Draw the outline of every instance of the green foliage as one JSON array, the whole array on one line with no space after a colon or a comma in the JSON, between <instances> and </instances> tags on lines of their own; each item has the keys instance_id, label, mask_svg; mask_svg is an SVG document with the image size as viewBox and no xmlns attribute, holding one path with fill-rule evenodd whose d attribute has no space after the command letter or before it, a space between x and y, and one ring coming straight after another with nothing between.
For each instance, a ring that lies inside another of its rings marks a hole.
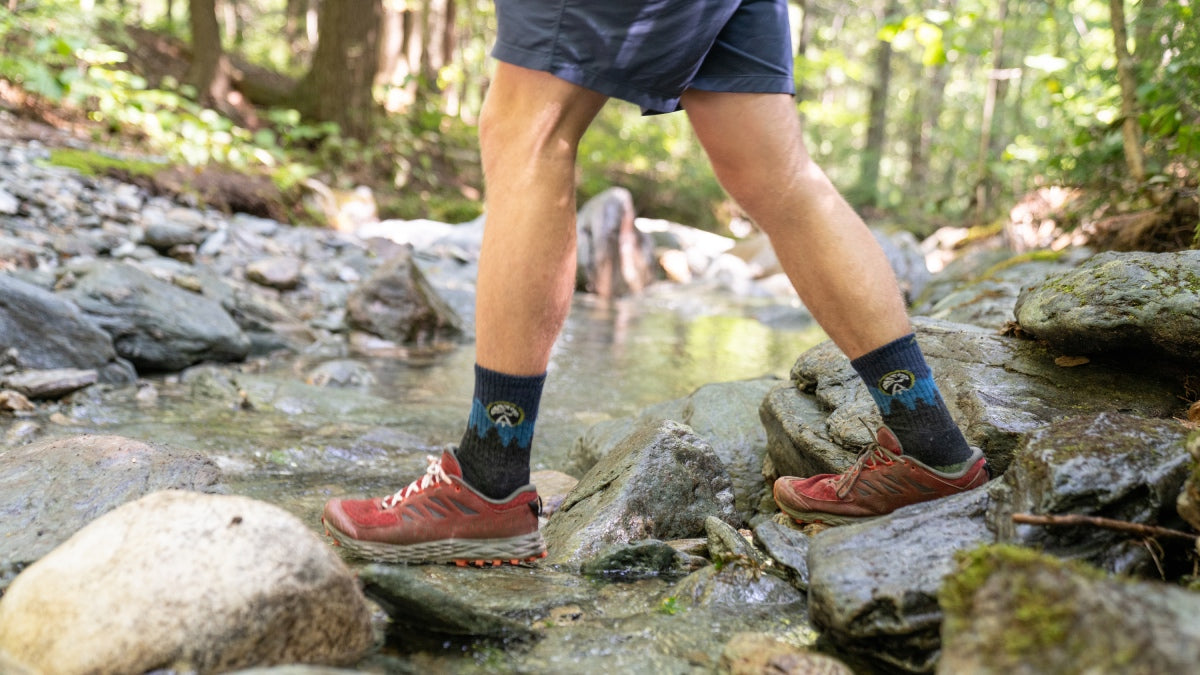
<instances>
[{"instance_id":1,"label":"green foliage","mask_svg":"<svg viewBox=\"0 0 1200 675\"><path fill-rule=\"evenodd\" d=\"M679 604L677 597L672 595L662 599L656 611L661 614L673 616L683 609Z\"/></svg>"},{"instance_id":2,"label":"green foliage","mask_svg":"<svg viewBox=\"0 0 1200 675\"><path fill-rule=\"evenodd\" d=\"M581 200L585 200L612 186L624 187L632 191L637 215L671 220L710 230L718 230L727 219L727 198L717 181L698 141L692 133L684 113L644 116L632 105L613 101L604 108L582 140L579 149L579 191Z\"/></svg>"}]
</instances>

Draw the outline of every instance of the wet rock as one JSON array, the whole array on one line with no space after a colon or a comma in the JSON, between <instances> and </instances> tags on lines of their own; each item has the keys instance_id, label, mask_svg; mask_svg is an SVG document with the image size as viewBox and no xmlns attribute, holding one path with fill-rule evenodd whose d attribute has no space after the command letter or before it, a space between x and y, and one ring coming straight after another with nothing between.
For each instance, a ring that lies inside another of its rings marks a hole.
<instances>
[{"instance_id":1,"label":"wet rock","mask_svg":"<svg viewBox=\"0 0 1200 675\"><path fill-rule=\"evenodd\" d=\"M592 595L583 579L547 570L519 567L482 570L457 568L452 566L411 566L371 564L359 570L365 592L386 611L394 625L391 639L403 642L407 633L518 639L525 639L534 635L530 621L548 616L555 607L589 602Z\"/></svg>"},{"instance_id":2,"label":"wet rock","mask_svg":"<svg viewBox=\"0 0 1200 675\"><path fill-rule=\"evenodd\" d=\"M0 274L0 344L17 351L14 365L20 368L46 370L65 368L97 370L100 381L108 383L127 383L135 380L136 374L129 363L118 357L111 338L72 303L48 291L10 276Z\"/></svg>"},{"instance_id":3,"label":"wet rock","mask_svg":"<svg viewBox=\"0 0 1200 675\"><path fill-rule=\"evenodd\" d=\"M1061 353L1073 355L1117 351L1139 354L1149 353L1193 363L1200 358L1200 251L1191 250L1170 253L1108 252L1097 255L1073 271L1052 277L1024 291L1016 303L1016 316L1023 329L1049 343Z\"/></svg>"},{"instance_id":4,"label":"wet rock","mask_svg":"<svg viewBox=\"0 0 1200 675\"><path fill-rule=\"evenodd\" d=\"M767 438L757 411L767 393L780 382L775 378L760 379L704 385L686 397L649 407L635 420L628 419L610 420L595 425L578 438L568 456L572 462L571 470L581 475L624 440L630 428L659 419L669 419L688 426L711 445L729 474L733 483L736 507L743 520L748 520L770 487L763 478L761 467L766 452Z\"/></svg>"},{"instance_id":5,"label":"wet rock","mask_svg":"<svg viewBox=\"0 0 1200 675\"><path fill-rule=\"evenodd\" d=\"M1069 251L1065 252L1035 252L1009 258L999 262L960 284L923 313L932 318L999 330L1015 319L1014 310L1016 301L1024 287L1035 284L1051 275L1072 269L1092 253L1088 251Z\"/></svg>"},{"instance_id":6,"label":"wet rock","mask_svg":"<svg viewBox=\"0 0 1200 675\"><path fill-rule=\"evenodd\" d=\"M96 370L66 369L55 369L51 370L28 370L10 375L0 376L0 385L15 390L32 399L56 399L83 388L90 386L98 381L99 374Z\"/></svg>"},{"instance_id":7,"label":"wet rock","mask_svg":"<svg viewBox=\"0 0 1200 675\"><path fill-rule=\"evenodd\" d=\"M1178 514L1196 530L1200 532L1200 470L1200 432L1192 432L1187 442L1187 450L1191 459L1188 475L1184 485L1177 498L1176 507Z\"/></svg>"},{"instance_id":8,"label":"wet rock","mask_svg":"<svg viewBox=\"0 0 1200 675\"><path fill-rule=\"evenodd\" d=\"M568 493L578 485L578 479L561 471L549 470L531 472L530 481L535 486L542 501L542 518L547 518L553 515L563 503Z\"/></svg>"},{"instance_id":9,"label":"wet rock","mask_svg":"<svg viewBox=\"0 0 1200 675\"><path fill-rule=\"evenodd\" d=\"M655 270L654 243L651 237L635 227L635 216L631 193L625 188L614 187L597 194L580 208L576 221L578 238L576 288L607 298L620 297L641 292L653 279Z\"/></svg>"},{"instance_id":10,"label":"wet rock","mask_svg":"<svg viewBox=\"0 0 1200 675\"><path fill-rule=\"evenodd\" d=\"M923 350L950 411L971 444L983 449L994 472L1005 472L1021 435L1059 418L1089 411L1119 410L1147 418L1167 418L1177 413L1180 405L1173 391L1179 386L1169 378L1119 364L1092 363L1068 369L1055 364L1056 353L1038 342L1006 337L975 327L916 317L913 322ZM768 439L768 453L780 475L808 475L843 471L854 459L854 450L870 443L870 427L879 423L877 409L847 358L828 341L800 356L790 375L795 386L779 385L765 399L761 412Z\"/></svg>"},{"instance_id":11,"label":"wet rock","mask_svg":"<svg viewBox=\"0 0 1200 675\"><path fill-rule=\"evenodd\" d=\"M941 596L946 615L943 631L944 646L937 672L949 675L960 673L998 674L1023 673L1192 673L1200 659L1200 595L1167 584L1106 578L1096 571L1017 547L991 547L972 552L948 580Z\"/></svg>"},{"instance_id":12,"label":"wet rock","mask_svg":"<svg viewBox=\"0 0 1200 675\"><path fill-rule=\"evenodd\" d=\"M722 672L737 675L854 675L854 671L834 657L799 648L773 636L757 633L737 633L726 643L721 660Z\"/></svg>"},{"instance_id":13,"label":"wet rock","mask_svg":"<svg viewBox=\"0 0 1200 675\"><path fill-rule=\"evenodd\" d=\"M764 569L770 565L769 559L756 549L743 533L718 518L711 516L705 520L705 529L707 536L707 547L710 557L714 563L719 565L737 562L759 569Z\"/></svg>"},{"instance_id":14,"label":"wet rock","mask_svg":"<svg viewBox=\"0 0 1200 675\"><path fill-rule=\"evenodd\" d=\"M302 282L302 262L297 258L290 256L276 256L268 258L261 259L248 264L245 269L246 279L257 284L284 291L295 289Z\"/></svg>"},{"instance_id":15,"label":"wet rock","mask_svg":"<svg viewBox=\"0 0 1200 675\"><path fill-rule=\"evenodd\" d=\"M243 497L164 490L119 508L96 520L18 576L0 601L0 646L17 660L47 671L67 674L96 672L96 663L106 664L104 672L142 672L159 668L213 672L284 663L343 663L361 656L373 642L369 609L353 575L327 545L299 520L277 507Z\"/></svg>"},{"instance_id":16,"label":"wet rock","mask_svg":"<svg viewBox=\"0 0 1200 675\"><path fill-rule=\"evenodd\" d=\"M240 361L249 354L250 341L229 315L215 302L155 278L131 265L123 263L97 262L86 269L73 288L63 292L63 296L73 301L97 324L111 336L117 352L143 371L176 371L201 361Z\"/></svg>"},{"instance_id":17,"label":"wet rock","mask_svg":"<svg viewBox=\"0 0 1200 675\"><path fill-rule=\"evenodd\" d=\"M925 257L916 238L912 233L900 229L872 228L872 233L882 249L895 274L898 284L907 304L912 304L922 293L930 281L932 276L926 264Z\"/></svg>"},{"instance_id":18,"label":"wet rock","mask_svg":"<svg viewBox=\"0 0 1200 675\"><path fill-rule=\"evenodd\" d=\"M335 387L364 388L375 384L376 379L370 368L364 363L350 359L335 359L321 364L310 370L305 378L306 383L320 387Z\"/></svg>"},{"instance_id":19,"label":"wet rock","mask_svg":"<svg viewBox=\"0 0 1200 675\"><path fill-rule=\"evenodd\" d=\"M124 503L160 489L211 490L220 478L220 471L212 461L198 453L118 436L82 435L41 441L0 452L0 548L0 562L28 563L39 559L86 524Z\"/></svg>"},{"instance_id":20,"label":"wet rock","mask_svg":"<svg viewBox=\"0 0 1200 675\"><path fill-rule=\"evenodd\" d=\"M680 581L672 590L673 595L689 607L718 608L737 608L744 611L749 605L759 609L768 608L779 615L800 618L804 616L805 596L785 580L780 577L742 561L736 561L720 566L715 565L701 568Z\"/></svg>"},{"instance_id":21,"label":"wet rock","mask_svg":"<svg viewBox=\"0 0 1200 675\"><path fill-rule=\"evenodd\" d=\"M7 191L0 189L0 215L13 215L17 214L20 207L20 203L17 198Z\"/></svg>"},{"instance_id":22,"label":"wet rock","mask_svg":"<svg viewBox=\"0 0 1200 675\"><path fill-rule=\"evenodd\" d=\"M773 561L775 566L784 572L793 585L802 590L807 590L809 585L808 553L811 541L810 537L784 524L770 520L766 520L753 527L755 540Z\"/></svg>"},{"instance_id":23,"label":"wet rock","mask_svg":"<svg viewBox=\"0 0 1200 675\"><path fill-rule=\"evenodd\" d=\"M349 326L401 344L431 345L436 343L455 340L463 334L461 320L436 293L407 253L400 253L387 262L354 290L346 300L347 322Z\"/></svg>"},{"instance_id":24,"label":"wet rock","mask_svg":"<svg viewBox=\"0 0 1200 675\"><path fill-rule=\"evenodd\" d=\"M202 217L190 211L182 209L175 209L167 215L168 219L152 222L145 228L143 243L161 253L166 253L176 247L187 245L198 245L203 242L207 234L204 230Z\"/></svg>"},{"instance_id":25,"label":"wet rock","mask_svg":"<svg viewBox=\"0 0 1200 675\"><path fill-rule=\"evenodd\" d=\"M809 611L814 625L842 648L884 667L910 672L929 672L936 662L940 644L939 631L942 617L937 596L944 576L953 570L955 553L995 541L984 520L989 498L986 490L978 489L965 494L906 507L880 519L825 530L812 538L809 547Z\"/></svg>"},{"instance_id":26,"label":"wet rock","mask_svg":"<svg viewBox=\"0 0 1200 675\"><path fill-rule=\"evenodd\" d=\"M1183 447L1187 429L1174 420L1151 420L1115 413L1102 413L1063 419L1027 435L1017 451L1009 472L993 485L988 521L1000 540L1035 548L1065 558L1081 559L1108 570L1127 574L1155 572L1155 565L1145 547L1125 545L1129 535L1086 527L1048 527L1013 523L1012 516L1017 513L1095 515L1124 521L1155 525L1174 504L1189 469L1190 458Z\"/></svg>"},{"instance_id":27,"label":"wet rock","mask_svg":"<svg viewBox=\"0 0 1200 675\"><path fill-rule=\"evenodd\" d=\"M704 531L704 520L711 514L732 523L736 522L730 478L711 447L688 427L669 421L640 425L614 450L584 476L543 531L549 550L549 564L576 565L609 544L647 539L669 540L697 536Z\"/></svg>"},{"instance_id":28,"label":"wet rock","mask_svg":"<svg viewBox=\"0 0 1200 675\"><path fill-rule=\"evenodd\" d=\"M581 564L581 573L586 576L618 580L627 580L662 577L683 576L694 566L687 556L667 543L656 540L644 540L627 543L619 543L605 548Z\"/></svg>"}]
</instances>

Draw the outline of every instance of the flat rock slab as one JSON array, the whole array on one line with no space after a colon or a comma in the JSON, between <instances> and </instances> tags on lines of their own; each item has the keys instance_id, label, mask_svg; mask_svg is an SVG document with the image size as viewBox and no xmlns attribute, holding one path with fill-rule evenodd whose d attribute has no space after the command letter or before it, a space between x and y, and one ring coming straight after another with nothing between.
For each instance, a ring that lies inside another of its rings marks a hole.
<instances>
[{"instance_id":1,"label":"flat rock slab","mask_svg":"<svg viewBox=\"0 0 1200 675\"><path fill-rule=\"evenodd\" d=\"M222 474L216 464L199 453L118 436L104 435L84 435L42 441L0 452L0 563L29 563L41 558L89 522L125 503L161 489L208 490L216 484Z\"/></svg>"}]
</instances>

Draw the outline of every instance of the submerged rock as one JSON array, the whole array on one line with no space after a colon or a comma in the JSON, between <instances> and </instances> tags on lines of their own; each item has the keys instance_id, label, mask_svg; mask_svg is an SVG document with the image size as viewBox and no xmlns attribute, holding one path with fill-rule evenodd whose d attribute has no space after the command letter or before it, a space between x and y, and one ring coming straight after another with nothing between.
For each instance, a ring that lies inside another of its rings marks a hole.
<instances>
[{"instance_id":1,"label":"submerged rock","mask_svg":"<svg viewBox=\"0 0 1200 675\"><path fill-rule=\"evenodd\" d=\"M277 507L243 497L207 495L180 491L158 492L121 507L96 520L26 570L13 583L0 601L0 650L37 670L59 673L138 673L157 669L217 672L252 666L288 663L345 663L360 657L373 643L369 609L354 577L329 547L298 519Z\"/></svg>"}]
</instances>

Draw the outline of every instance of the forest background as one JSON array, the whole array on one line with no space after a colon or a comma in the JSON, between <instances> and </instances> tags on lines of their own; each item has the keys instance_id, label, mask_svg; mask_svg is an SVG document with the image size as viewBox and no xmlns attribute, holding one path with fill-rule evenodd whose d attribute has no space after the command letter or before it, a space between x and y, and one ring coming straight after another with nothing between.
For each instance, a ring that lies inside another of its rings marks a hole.
<instances>
[{"instance_id":1,"label":"forest background","mask_svg":"<svg viewBox=\"0 0 1200 675\"><path fill-rule=\"evenodd\" d=\"M496 31L491 0L0 0L0 108L85 136L93 150L57 150L51 160L87 171L108 173L211 204L298 222L320 223L337 217L317 192L353 199L354 188L369 187L381 218L426 218L461 223L481 213L483 184L475 138L478 114L494 63L487 56ZM812 153L856 208L875 221L887 220L923 236L944 225L998 227L1021 198L1052 185L1071 197L1055 216L1065 229L1100 220L1139 229L1125 247L1165 250L1200 246L1196 190L1200 167L1200 28L1194 0L803 0L791 3L799 114ZM603 112L580 146L579 191L583 200L614 184L631 189L638 213L727 233L737 213L717 184L683 114L643 117L635 106L614 101Z\"/></svg>"}]
</instances>

